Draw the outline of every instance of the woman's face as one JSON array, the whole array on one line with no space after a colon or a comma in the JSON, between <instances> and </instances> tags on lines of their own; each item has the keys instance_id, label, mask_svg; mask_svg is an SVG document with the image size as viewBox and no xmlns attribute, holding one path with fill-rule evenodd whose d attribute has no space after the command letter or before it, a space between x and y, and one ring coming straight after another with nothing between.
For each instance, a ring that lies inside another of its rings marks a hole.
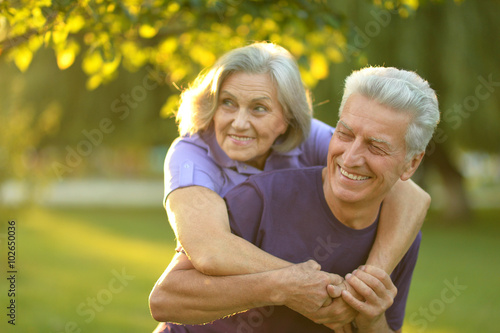
<instances>
[{"instance_id":1,"label":"woman's face","mask_svg":"<svg viewBox=\"0 0 500 333\"><path fill-rule=\"evenodd\" d=\"M273 84L269 74L250 74L242 72L232 74L225 79L220 88L218 104L214 117L215 134L218 144L231 159L249 164L262 170L271 147L278 136L285 133L288 126L284 118L282 107L278 101L277 91Z\"/></svg>"}]
</instances>

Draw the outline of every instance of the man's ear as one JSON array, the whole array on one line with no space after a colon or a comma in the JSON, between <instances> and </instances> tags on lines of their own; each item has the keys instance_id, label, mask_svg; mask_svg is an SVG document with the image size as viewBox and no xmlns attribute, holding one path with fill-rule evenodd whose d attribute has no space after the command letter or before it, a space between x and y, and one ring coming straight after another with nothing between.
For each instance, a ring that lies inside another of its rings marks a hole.
<instances>
[{"instance_id":1,"label":"man's ear","mask_svg":"<svg viewBox=\"0 0 500 333\"><path fill-rule=\"evenodd\" d=\"M415 172L420 164L426 152L422 152L422 153L415 155L414 156L409 162L407 162L405 169L400 178L401 180L405 181L409 179Z\"/></svg>"}]
</instances>

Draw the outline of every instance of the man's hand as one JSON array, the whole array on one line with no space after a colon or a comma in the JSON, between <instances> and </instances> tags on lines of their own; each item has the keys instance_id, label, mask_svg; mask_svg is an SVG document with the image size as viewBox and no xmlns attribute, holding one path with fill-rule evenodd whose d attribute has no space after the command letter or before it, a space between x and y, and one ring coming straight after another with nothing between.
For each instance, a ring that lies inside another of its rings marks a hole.
<instances>
[{"instance_id":1,"label":"man's hand","mask_svg":"<svg viewBox=\"0 0 500 333\"><path fill-rule=\"evenodd\" d=\"M344 279L338 275L320 271L321 266L313 260L294 265L274 271L279 275L284 288L280 292L279 298L281 299L280 303L301 314L311 313L319 310L325 304L331 303L331 299L327 291L327 286L331 284L336 285L340 284Z\"/></svg>"},{"instance_id":2,"label":"man's hand","mask_svg":"<svg viewBox=\"0 0 500 333\"><path fill-rule=\"evenodd\" d=\"M384 314L387 309L391 306L397 293L397 289L393 283L389 275L381 269L374 266L361 266L360 269L354 271L353 273L346 276L346 281L365 301L360 300L355 297L351 291L347 290L342 291L342 298L346 303L359 312L355 320L360 332L366 329L370 329L375 326L379 327L387 327Z\"/></svg>"},{"instance_id":3,"label":"man's hand","mask_svg":"<svg viewBox=\"0 0 500 333\"><path fill-rule=\"evenodd\" d=\"M358 312L345 302L340 296L343 290L349 290L350 293L361 300L362 298L345 280L340 284L335 286L330 284L327 288L330 297L334 298L333 303L320 309L316 312L303 314L308 318L318 324L322 324L338 333L348 333L352 332L351 325L350 323L355 319L358 314Z\"/></svg>"}]
</instances>

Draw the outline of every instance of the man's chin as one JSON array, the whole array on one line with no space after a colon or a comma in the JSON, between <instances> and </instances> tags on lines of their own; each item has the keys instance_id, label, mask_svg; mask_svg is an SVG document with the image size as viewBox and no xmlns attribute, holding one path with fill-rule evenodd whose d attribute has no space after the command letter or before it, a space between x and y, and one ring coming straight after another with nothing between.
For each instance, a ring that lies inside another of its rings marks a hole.
<instances>
[{"instance_id":1,"label":"man's chin","mask_svg":"<svg viewBox=\"0 0 500 333\"><path fill-rule=\"evenodd\" d=\"M364 199L364 195L360 192L362 191L345 190L346 189L334 192L335 197L340 201L348 203L354 203L362 201Z\"/></svg>"}]
</instances>

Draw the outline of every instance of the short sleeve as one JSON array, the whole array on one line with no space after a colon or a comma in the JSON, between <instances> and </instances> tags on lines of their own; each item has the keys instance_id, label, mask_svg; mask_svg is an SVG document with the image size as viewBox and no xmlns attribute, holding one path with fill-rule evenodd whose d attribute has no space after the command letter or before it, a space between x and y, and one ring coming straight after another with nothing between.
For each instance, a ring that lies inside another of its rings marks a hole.
<instances>
[{"instance_id":1,"label":"short sleeve","mask_svg":"<svg viewBox=\"0 0 500 333\"><path fill-rule=\"evenodd\" d=\"M422 235L420 231L410 248L401 261L396 267L391 275L391 277L398 291L393 304L386 312L386 319L390 328L395 331L402 327L404 319L407 300L408 296L413 273L417 260Z\"/></svg>"},{"instance_id":2,"label":"short sleeve","mask_svg":"<svg viewBox=\"0 0 500 333\"><path fill-rule=\"evenodd\" d=\"M335 129L332 127L316 119L312 119L311 126L311 130L309 136L305 141L303 145L303 151L306 156L307 161L307 166L326 166L327 161L328 149L331 139Z\"/></svg>"},{"instance_id":3,"label":"short sleeve","mask_svg":"<svg viewBox=\"0 0 500 333\"><path fill-rule=\"evenodd\" d=\"M206 149L190 142L186 142L182 138L178 138L173 142L166 155L164 166L164 204L168 195L174 190L178 188L192 186L201 186L206 187L220 194L221 186L223 180L219 166L209 157Z\"/></svg>"},{"instance_id":4,"label":"short sleeve","mask_svg":"<svg viewBox=\"0 0 500 333\"><path fill-rule=\"evenodd\" d=\"M250 181L246 181L230 190L224 198L228 209L229 220L232 233L247 240L253 244L258 245L259 233L264 204L262 194L254 184Z\"/></svg>"}]
</instances>

